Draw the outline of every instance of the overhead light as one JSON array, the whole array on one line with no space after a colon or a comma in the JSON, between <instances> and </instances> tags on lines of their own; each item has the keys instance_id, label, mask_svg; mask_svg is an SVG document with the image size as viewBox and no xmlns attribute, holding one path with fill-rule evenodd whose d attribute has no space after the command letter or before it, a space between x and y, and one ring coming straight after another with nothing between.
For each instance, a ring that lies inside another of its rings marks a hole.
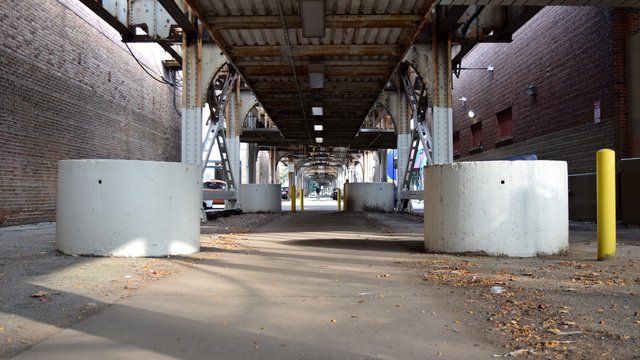
<instances>
[{"instance_id":1,"label":"overhead light","mask_svg":"<svg viewBox=\"0 0 640 360\"><path fill-rule=\"evenodd\" d=\"M471 118L475 118L476 115L474 111L472 110L471 109L468 113L468 116Z\"/></svg>"},{"instance_id":2,"label":"overhead light","mask_svg":"<svg viewBox=\"0 0 640 360\"><path fill-rule=\"evenodd\" d=\"M315 89L324 88L324 81L325 77L324 68L325 68L324 64L315 64L313 63L308 65L308 74L309 84L310 88Z\"/></svg>"},{"instance_id":3,"label":"overhead light","mask_svg":"<svg viewBox=\"0 0 640 360\"><path fill-rule=\"evenodd\" d=\"M313 107L312 108L312 115L315 116L323 116L323 107L319 106L315 106Z\"/></svg>"},{"instance_id":4,"label":"overhead light","mask_svg":"<svg viewBox=\"0 0 640 360\"><path fill-rule=\"evenodd\" d=\"M319 124L315 124L317 125L314 125L314 131L323 131L323 125Z\"/></svg>"},{"instance_id":5,"label":"overhead light","mask_svg":"<svg viewBox=\"0 0 640 360\"><path fill-rule=\"evenodd\" d=\"M315 139L316 143L323 143L323 138L321 137L316 137Z\"/></svg>"},{"instance_id":6,"label":"overhead light","mask_svg":"<svg viewBox=\"0 0 640 360\"><path fill-rule=\"evenodd\" d=\"M300 12L302 27L302 31L303 37L325 37L325 7L324 0L300 0Z\"/></svg>"}]
</instances>

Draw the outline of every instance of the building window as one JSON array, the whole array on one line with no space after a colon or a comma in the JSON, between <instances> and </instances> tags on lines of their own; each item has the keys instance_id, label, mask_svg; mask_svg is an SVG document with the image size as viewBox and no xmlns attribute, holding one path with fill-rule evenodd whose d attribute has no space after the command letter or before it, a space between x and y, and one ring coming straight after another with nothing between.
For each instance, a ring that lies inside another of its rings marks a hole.
<instances>
[{"instance_id":1,"label":"building window","mask_svg":"<svg viewBox=\"0 0 640 360\"><path fill-rule=\"evenodd\" d=\"M454 155L460 153L460 132L458 131L453 134L453 151Z\"/></svg>"},{"instance_id":2,"label":"building window","mask_svg":"<svg viewBox=\"0 0 640 360\"><path fill-rule=\"evenodd\" d=\"M498 142L512 138L512 108L510 107L501 111L496 114L498 126L498 135L497 133Z\"/></svg>"},{"instance_id":3,"label":"building window","mask_svg":"<svg viewBox=\"0 0 640 360\"><path fill-rule=\"evenodd\" d=\"M472 148L469 152L478 152L482 150L482 122L478 122L476 123L471 125L472 141Z\"/></svg>"}]
</instances>

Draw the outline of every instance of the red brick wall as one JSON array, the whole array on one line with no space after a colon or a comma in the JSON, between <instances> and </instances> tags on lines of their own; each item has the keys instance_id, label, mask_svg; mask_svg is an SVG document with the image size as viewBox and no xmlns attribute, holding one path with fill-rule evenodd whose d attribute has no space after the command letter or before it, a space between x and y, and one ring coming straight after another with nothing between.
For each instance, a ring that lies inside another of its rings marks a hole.
<instances>
[{"instance_id":1,"label":"red brick wall","mask_svg":"<svg viewBox=\"0 0 640 360\"><path fill-rule=\"evenodd\" d=\"M612 10L605 8L583 7L547 7L520 29L510 44L479 44L464 58L462 67L485 67L491 64L494 68L493 74L482 70L463 70L459 79L454 79L454 131L460 131L460 160L475 159L493 159L528 153L538 154L541 159L567 160L570 173L592 172L595 167L595 150L614 144L612 123L616 121L615 86L613 61ZM513 143L496 147L498 129L496 113L512 106L513 122ZM483 128L482 152L466 159L472 146L468 110L474 110ZM601 122L594 125L594 101L600 101ZM537 85L537 97L529 96L526 90L529 85ZM465 105L459 100L462 96L467 98ZM524 142L527 146L518 146Z\"/></svg>"},{"instance_id":2,"label":"red brick wall","mask_svg":"<svg viewBox=\"0 0 640 360\"><path fill-rule=\"evenodd\" d=\"M635 94L635 99L630 99L629 87L630 67L634 67L635 71L637 75L640 64L636 63L632 63L627 59L628 53L628 46L629 36L633 34L640 34L640 9L634 8L619 8L613 10L613 61L615 81L615 92L617 95L615 101L615 109L616 115L619 120L619 125L616 138L618 144L617 149L619 157L640 157L640 129L634 130L632 127L629 112L629 106L639 106L640 99L640 95Z\"/></svg>"},{"instance_id":3,"label":"red brick wall","mask_svg":"<svg viewBox=\"0 0 640 360\"><path fill-rule=\"evenodd\" d=\"M5 0L0 2L0 124L0 226L55 220L57 177L57 162L62 159L99 158L180 161L180 119L173 108L173 95L167 86L156 82L143 72L125 50L113 30L103 23L100 27L95 16L75 0Z\"/></svg>"}]
</instances>

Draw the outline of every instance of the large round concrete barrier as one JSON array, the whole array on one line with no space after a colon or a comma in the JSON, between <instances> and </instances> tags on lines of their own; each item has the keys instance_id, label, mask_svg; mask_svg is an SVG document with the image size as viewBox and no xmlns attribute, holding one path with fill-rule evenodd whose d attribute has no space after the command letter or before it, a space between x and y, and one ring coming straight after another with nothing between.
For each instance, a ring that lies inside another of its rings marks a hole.
<instances>
[{"instance_id":1,"label":"large round concrete barrier","mask_svg":"<svg viewBox=\"0 0 640 360\"><path fill-rule=\"evenodd\" d=\"M282 212L281 188L281 184L240 184L238 197L239 197L238 207L247 213L276 212Z\"/></svg>"},{"instance_id":2,"label":"large round concrete barrier","mask_svg":"<svg viewBox=\"0 0 640 360\"><path fill-rule=\"evenodd\" d=\"M345 190L346 210L349 211L364 211L387 212L393 212L394 208L394 193L393 184L389 183L348 183Z\"/></svg>"},{"instance_id":3,"label":"large round concrete barrier","mask_svg":"<svg viewBox=\"0 0 640 360\"><path fill-rule=\"evenodd\" d=\"M59 163L56 245L59 250L67 254L132 257L174 255L191 253L199 251L201 188L199 170L196 166L179 163L121 160L66 160Z\"/></svg>"},{"instance_id":4,"label":"large round concrete barrier","mask_svg":"<svg viewBox=\"0 0 640 360\"><path fill-rule=\"evenodd\" d=\"M464 162L431 166L425 169L424 202L425 250L433 252L457 253L466 252L481 252L490 255L500 255L522 257L561 253L568 248L568 199L566 162L558 161L488 161L484 162Z\"/></svg>"}]
</instances>

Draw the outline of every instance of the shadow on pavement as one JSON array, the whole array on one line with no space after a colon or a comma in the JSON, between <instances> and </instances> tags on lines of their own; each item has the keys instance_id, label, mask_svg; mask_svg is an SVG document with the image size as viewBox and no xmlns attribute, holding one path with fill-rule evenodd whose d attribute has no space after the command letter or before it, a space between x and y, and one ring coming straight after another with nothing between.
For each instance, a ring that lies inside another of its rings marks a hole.
<instances>
[{"instance_id":1,"label":"shadow on pavement","mask_svg":"<svg viewBox=\"0 0 640 360\"><path fill-rule=\"evenodd\" d=\"M390 240L363 240L341 239L312 239L310 240L294 240L285 242L285 244L299 246L317 247L341 249L359 250L368 251L381 251L390 252L388 251L409 253L424 252L424 241L406 240L407 241Z\"/></svg>"}]
</instances>

